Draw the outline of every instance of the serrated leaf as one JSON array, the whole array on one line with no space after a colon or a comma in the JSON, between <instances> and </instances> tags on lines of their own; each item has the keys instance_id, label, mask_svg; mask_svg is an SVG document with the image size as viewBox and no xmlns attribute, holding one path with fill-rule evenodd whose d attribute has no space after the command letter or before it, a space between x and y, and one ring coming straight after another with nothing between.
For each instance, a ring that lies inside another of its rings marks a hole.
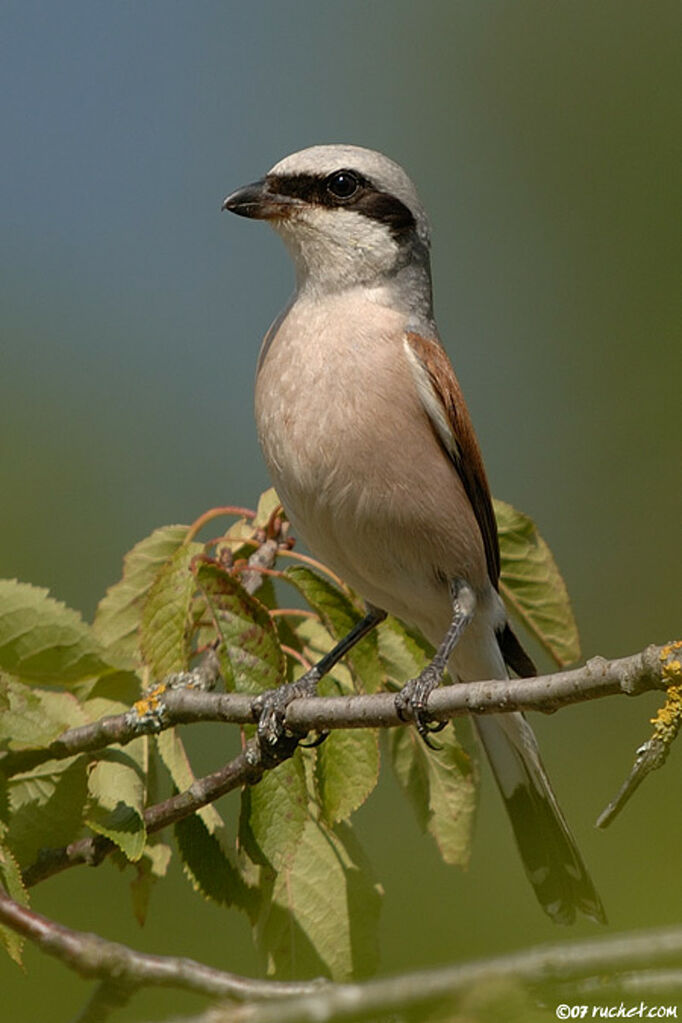
<instances>
[{"instance_id":1,"label":"serrated leaf","mask_svg":"<svg viewBox=\"0 0 682 1023\"><path fill-rule=\"evenodd\" d=\"M112 840L131 862L138 861L145 848L146 836L143 814L146 793L145 788L147 736L131 741L124 749L111 749L104 751L89 773L88 782L88 800L85 822L92 830Z\"/></svg>"},{"instance_id":2,"label":"serrated leaf","mask_svg":"<svg viewBox=\"0 0 682 1023\"><path fill-rule=\"evenodd\" d=\"M19 682L7 680L5 691L9 707L0 714L0 749L17 750L46 746L68 728L84 724L86 719L81 706L72 693L52 691L34 688Z\"/></svg>"},{"instance_id":3,"label":"serrated leaf","mask_svg":"<svg viewBox=\"0 0 682 1023\"><path fill-rule=\"evenodd\" d=\"M286 568L284 575L300 592L312 608L316 611L331 634L337 641L343 638L362 617L352 601L332 582L306 566L296 565ZM384 674L378 655L378 645L375 630L359 641L347 655L346 659L351 666L354 674L366 692L373 692L380 688L384 680Z\"/></svg>"},{"instance_id":4,"label":"serrated leaf","mask_svg":"<svg viewBox=\"0 0 682 1023\"><path fill-rule=\"evenodd\" d=\"M28 895L22 881L20 869L10 849L5 841L5 829L0 826L0 883L10 897L15 902L25 906L29 905ZM10 928L0 925L0 940L11 958L20 966L22 965L22 950L25 938Z\"/></svg>"},{"instance_id":5,"label":"serrated leaf","mask_svg":"<svg viewBox=\"0 0 682 1023\"><path fill-rule=\"evenodd\" d=\"M7 840L20 864L25 868L36 860L41 849L67 845L78 837L82 828L84 806L87 790L86 758L78 756L60 761L49 761L28 772L13 777L9 784L10 825Z\"/></svg>"},{"instance_id":6,"label":"serrated leaf","mask_svg":"<svg viewBox=\"0 0 682 1023\"><path fill-rule=\"evenodd\" d=\"M163 843L148 843L142 856L135 865L136 875L130 885L134 916L141 927L145 924L152 889L158 880L166 875L172 853L170 847Z\"/></svg>"},{"instance_id":7,"label":"serrated leaf","mask_svg":"<svg viewBox=\"0 0 682 1023\"><path fill-rule=\"evenodd\" d=\"M504 502L495 499L494 506L500 543L501 563L500 591L507 605L550 655L560 668L578 660L580 656L579 635L564 582L549 548L530 518Z\"/></svg>"},{"instance_id":8,"label":"serrated leaf","mask_svg":"<svg viewBox=\"0 0 682 1023\"><path fill-rule=\"evenodd\" d=\"M218 833L210 834L204 822L194 814L177 822L173 825L184 872L194 889L210 900L226 906L235 905L250 913L253 909L259 895L248 888L223 844Z\"/></svg>"},{"instance_id":9,"label":"serrated leaf","mask_svg":"<svg viewBox=\"0 0 682 1023\"><path fill-rule=\"evenodd\" d=\"M187 670L190 654L189 615L192 596L196 587L196 581L190 569L191 560L204 548L200 543L190 543L179 547L159 570L146 598L142 612L139 631L139 646L144 663L149 666L153 677L159 679L172 672Z\"/></svg>"},{"instance_id":10,"label":"serrated leaf","mask_svg":"<svg viewBox=\"0 0 682 1023\"><path fill-rule=\"evenodd\" d=\"M206 600L221 638L218 653L226 686L245 692L256 693L275 687L283 678L284 660L273 621L264 605L244 589L236 578L214 561L197 557L194 563L197 582Z\"/></svg>"},{"instance_id":11,"label":"serrated leaf","mask_svg":"<svg viewBox=\"0 0 682 1023\"><path fill-rule=\"evenodd\" d=\"M176 789L180 792L186 791L196 779L183 743L175 729L168 729L156 735L156 743L160 756L170 775ZM214 834L223 827L224 823L221 816L212 803L208 804L197 811L210 834Z\"/></svg>"},{"instance_id":12,"label":"serrated leaf","mask_svg":"<svg viewBox=\"0 0 682 1023\"><path fill-rule=\"evenodd\" d=\"M377 632L377 637L379 654L385 673L400 688L409 680L417 676L432 657L434 652L428 641L419 634L408 628L398 620L389 615Z\"/></svg>"},{"instance_id":13,"label":"serrated leaf","mask_svg":"<svg viewBox=\"0 0 682 1023\"><path fill-rule=\"evenodd\" d=\"M23 680L48 684L66 685L110 670L111 666L105 658L104 649L91 628L76 611L50 596L47 589L3 578L0 582L0 669Z\"/></svg>"},{"instance_id":14,"label":"serrated leaf","mask_svg":"<svg viewBox=\"0 0 682 1023\"><path fill-rule=\"evenodd\" d=\"M448 728L438 734L439 750L429 750L413 728L398 728L390 731L390 747L394 769L400 785L415 811L420 827L434 836L445 863L466 867L469 861L477 801L477 774L474 763L458 742L453 728Z\"/></svg>"},{"instance_id":15,"label":"serrated leaf","mask_svg":"<svg viewBox=\"0 0 682 1023\"><path fill-rule=\"evenodd\" d=\"M316 975L321 970L336 981L345 981L370 975L376 970L378 959L377 932L382 890L373 881L370 866L350 828L343 824L332 830L309 817L304 829L291 865L278 874L273 887L272 898L258 929L259 945L270 959L271 971L280 976Z\"/></svg>"},{"instance_id":16,"label":"serrated leaf","mask_svg":"<svg viewBox=\"0 0 682 1023\"><path fill-rule=\"evenodd\" d=\"M265 774L258 784L245 788L242 795L242 807L240 817L240 842L253 861L262 864L267 863L277 870L283 869L295 855L308 814L307 807L308 802L304 764L300 752Z\"/></svg>"},{"instance_id":17,"label":"serrated leaf","mask_svg":"<svg viewBox=\"0 0 682 1023\"><path fill-rule=\"evenodd\" d=\"M315 779L325 820L332 824L346 819L365 802L377 784L379 773L379 756L378 733L375 729L339 730L333 730L318 749L315 767Z\"/></svg>"},{"instance_id":18,"label":"serrated leaf","mask_svg":"<svg viewBox=\"0 0 682 1023\"><path fill-rule=\"evenodd\" d=\"M134 669L138 664L138 628L143 605L150 589L159 571L183 542L190 527L183 525L173 525L159 528L137 544L124 556L122 579L109 588L97 609L93 625L94 633L106 647L107 658L118 667L125 669Z\"/></svg>"}]
</instances>

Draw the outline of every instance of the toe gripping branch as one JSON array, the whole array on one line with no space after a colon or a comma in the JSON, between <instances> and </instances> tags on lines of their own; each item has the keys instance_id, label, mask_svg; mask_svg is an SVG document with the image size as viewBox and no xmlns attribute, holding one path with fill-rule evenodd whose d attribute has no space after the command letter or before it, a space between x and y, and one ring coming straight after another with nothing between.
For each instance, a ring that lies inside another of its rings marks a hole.
<instances>
[{"instance_id":1,"label":"toe gripping branch","mask_svg":"<svg viewBox=\"0 0 682 1023\"><path fill-rule=\"evenodd\" d=\"M294 730L286 724L286 711L289 704L298 698L316 696L319 680L367 634L386 617L386 612L367 604L367 613L333 649L296 681L282 685L259 695L251 704L252 717L258 722L257 735L263 761L269 766L273 766L291 756L306 734ZM316 745L323 741L328 733L323 733L311 745Z\"/></svg>"},{"instance_id":2,"label":"toe gripping branch","mask_svg":"<svg viewBox=\"0 0 682 1023\"><path fill-rule=\"evenodd\" d=\"M395 697L395 703L398 716L404 721L413 720L422 739L432 749L439 748L430 737L432 733L440 731L446 726L447 722L434 722L428 714L427 705L430 693L441 684L451 655L464 630L471 621L475 610L475 596L469 584L460 579L450 581L449 587L452 603L452 617L450 625L432 660L416 678L409 680Z\"/></svg>"}]
</instances>

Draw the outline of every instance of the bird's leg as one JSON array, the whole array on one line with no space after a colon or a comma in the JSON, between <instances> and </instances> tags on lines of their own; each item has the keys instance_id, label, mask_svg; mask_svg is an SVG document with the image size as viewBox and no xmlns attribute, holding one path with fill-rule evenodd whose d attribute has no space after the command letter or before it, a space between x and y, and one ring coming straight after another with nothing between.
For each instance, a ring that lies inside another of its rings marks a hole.
<instances>
[{"instance_id":1,"label":"bird's leg","mask_svg":"<svg viewBox=\"0 0 682 1023\"><path fill-rule=\"evenodd\" d=\"M473 617L476 600L471 588L464 580L459 579L450 581L449 587L452 600L452 616L451 623L431 662L426 666L416 678L409 680L395 697L396 710L403 721L414 720L420 735L430 748L437 748L430 739L430 733L439 731L445 727L446 721L435 724L430 722L426 707L429 695L442 681L451 655L462 633Z\"/></svg>"},{"instance_id":2,"label":"bird's leg","mask_svg":"<svg viewBox=\"0 0 682 1023\"><path fill-rule=\"evenodd\" d=\"M386 612L367 603L367 612L337 644L334 648L297 680L262 693L252 701L251 708L254 719L258 721L258 739L262 755L269 764L287 758L303 737L302 733L296 734L285 727L286 707L294 700L301 697L316 695L317 686L322 677L340 660L367 634L386 617Z\"/></svg>"}]
</instances>

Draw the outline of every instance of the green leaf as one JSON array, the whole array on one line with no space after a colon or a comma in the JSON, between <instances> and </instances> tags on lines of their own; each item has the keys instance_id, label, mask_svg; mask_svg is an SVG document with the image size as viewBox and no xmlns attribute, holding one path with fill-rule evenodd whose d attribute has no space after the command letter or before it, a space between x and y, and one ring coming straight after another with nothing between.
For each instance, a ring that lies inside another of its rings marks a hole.
<instances>
[{"instance_id":1,"label":"green leaf","mask_svg":"<svg viewBox=\"0 0 682 1023\"><path fill-rule=\"evenodd\" d=\"M365 802L377 784L379 773L379 758L378 733L372 729L344 730L333 730L318 751L316 766L316 779L324 816L329 823L345 820Z\"/></svg>"},{"instance_id":2,"label":"green leaf","mask_svg":"<svg viewBox=\"0 0 682 1023\"><path fill-rule=\"evenodd\" d=\"M280 498L274 488L271 487L262 493L259 499L255 517L252 521L251 526L252 531L256 528L263 528L267 526L273 513L281 504Z\"/></svg>"},{"instance_id":3,"label":"green leaf","mask_svg":"<svg viewBox=\"0 0 682 1023\"><path fill-rule=\"evenodd\" d=\"M302 653L306 659L312 663L317 662L335 646L335 641L326 627L320 620L313 618L300 618L287 630L286 639L287 644ZM324 677L320 684L319 692L325 691L330 695L337 695L342 692L351 694L356 691L350 669L343 661L339 661ZM304 667L296 661L292 676L297 677L304 673Z\"/></svg>"},{"instance_id":4,"label":"green leaf","mask_svg":"<svg viewBox=\"0 0 682 1023\"><path fill-rule=\"evenodd\" d=\"M236 578L214 561L197 557L194 563L197 582L206 600L222 641L218 652L226 685L245 692L256 693L275 687L281 680L284 672L284 660L273 621L264 605L244 589Z\"/></svg>"},{"instance_id":5,"label":"green leaf","mask_svg":"<svg viewBox=\"0 0 682 1023\"><path fill-rule=\"evenodd\" d=\"M131 881L130 885L134 916L141 927L145 924L152 889L158 880L166 875L172 853L170 847L163 843L148 843L141 858L135 863L136 877Z\"/></svg>"},{"instance_id":6,"label":"green leaf","mask_svg":"<svg viewBox=\"0 0 682 1023\"><path fill-rule=\"evenodd\" d=\"M72 693L49 691L30 687L20 682L6 680L5 690L8 706L0 715L0 749L19 750L46 746L68 728L87 723L81 706Z\"/></svg>"},{"instance_id":7,"label":"green leaf","mask_svg":"<svg viewBox=\"0 0 682 1023\"><path fill-rule=\"evenodd\" d=\"M421 740L414 728L396 728L390 732L390 746L394 769L400 785L414 809L420 826L434 837L445 863L466 867L469 861L477 801L477 774L474 763L458 742L453 727L438 733L439 750L429 750Z\"/></svg>"},{"instance_id":8,"label":"green leaf","mask_svg":"<svg viewBox=\"0 0 682 1023\"><path fill-rule=\"evenodd\" d=\"M146 836L143 814L146 793L145 788L147 737L141 737L128 744L124 750L115 748L104 751L90 772L88 780L89 797L85 822L92 830L112 840L131 862L139 860L145 848Z\"/></svg>"},{"instance_id":9,"label":"green leaf","mask_svg":"<svg viewBox=\"0 0 682 1023\"><path fill-rule=\"evenodd\" d=\"M278 874L273 884L272 899L265 908L257 930L257 941L270 960L270 971L280 976L317 975L320 971L340 982L371 975L377 969L378 959L377 933L382 890L373 880L370 866L351 830L346 824L332 830L312 819L308 818L291 865Z\"/></svg>"},{"instance_id":10,"label":"green leaf","mask_svg":"<svg viewBox=\"0 0 682 1023\"><path fill-rule=\"evenodd\" d=\"M398 687L402 687L407 681L418 676L423 668L433 656L433 647L418 633L408 628L398 620L389 616L377 631L377 636L379 653L385 673Z\"/></svg>"},{"instance_id":11,"label":"green leaf","mask_svg":"<svg viewBox=\"0 0 682 1023\"><path fill-rule=\"evenodd\" d=\"M549 548L541 536L532 520L506 503L495 499L494 504L500 542L501 560L500 591L507 605L550 655L560 668L580 659L579 635L564 582Z\"/></svg>"},{"instance_id":12,"label":"green leaf","mask_svg":"<svg viewBox=\"0 0 682 1023\"><path fill-rule=\"evenodd\" d=\"M87 792L87 762L85 757L79 756L58 761L49 761L26 773L13 777L9 784L10 825L7 840L14 854L23 868L35 862L41 849L67 845L79 836L83 823L83 810Z\"/></svg>"},{"instance_id":13,"label":"green leaf","mask_svg":"<svg viewBox=\"0 0 682 1023\"><path fill-rule=\"evenodd\" d=\"M148 593L159 571L183 542L190 527L183 525L173 525L159 528L132 548L124 558L123 575L120 581L110 587L98 606L93 625L94 633L106 647L108 659L118 667L125 669L133 669L138 666L138 629L143 606Z\"/></svg>"},{"instance_id":14,"label":"green leaf","mask_svg":"<svg viewBox=\"0 0 682 1023\"><path fill-rule=\"evenodd\" d=\"M348 597L329 580L304 565L295 565L287 568L284 575L299 591L310 605L320 616L325 626L336 640L342 639L363 616ZM378 655L378 642L375 630L358 642L346 656L354 674L366 692L374 692L383 685L384 675Z\"/></svg>"},{"instance_id":15,"label":"green leaf","mask_svg":"<svg viewBox=\"0 0 682 1023\"><path fill-rule=\"evenodd\" d=\"M248 888L217 833L210 833L204 823L195 813L177 822L174 827L176 838L184 872L194 889L210 900L226 906L235 905L249 912L253 910L259 894Z\"/></svg>"},{"instance_id":16,"label":"green leaf","mask_svg":"<svg viewBox=\"0 0 682 1023\"><path fill-rule=\"evenodd\" d=\"M159 571L145 601L140 621L139 640L140 650L145 664L149 666L154 678L160 679L172 672L187 670L190 655L189 612L196 581L190 569L191 560L204 548L200 543L189 543L176 549Z\"/></svg>"},{"instance_id":17,"label":"green leaf","mask_svg":"<svg viewBox=\"0 0 682 1023\"><path fill-rule=\"evenodd\" d=\"M0 826L0 883L12 900L24 906L28 906L29 902L27 893L22 881L20 869L11 851L5 842L5 832L4 827ZM11 928L0 926L0 941L12 959L20 966L22 965L22 950L25 939Z\"/></svg>"},{"instance_id":18,"label":"green leaf","mask_svg":"<svg viewBox=\"0 0 682 1023\"><path fill-rule=\"evenodd\" d=\"M270 865L276 870L282 870L295 856L308 814L307 807L308 800L304 764L299 751L294 756L265 774L257 785L246 787L242 795L242 806L240 818L240 841L251 859L257 863Z\"/></svg>"},{"instance_id":19,"label":"green leaf","mask_svg":"<svg viewBox=\"0 0 682 1023\"><path fill-rule=\"evenodd\" d=\"M168 770L175 787L180 792L187 791L196 779L183 743L175 729L167 729L156 736L157 747L162 760ZM221 816L212 803L200 808L197 812L210 834L214 834L223 827L224 823Z\"/></svg>"},{"instance_id":20,"label":"green leaf","mask_svg":"<svg viewBox=\"0 0 682 1023\"><path fill-rule=\"evenodd\" d=\"M111 666L105 659L103 648L90 626L86 624L78 613L50 596L47 589L3 578L0 582L0 669L28 681L64 685L107 671Z\"/></svg>"},{"instance_id":21,"label":"green leaf","mask_svg":"<svg viewBox=\"0 0 682 1023\"><path fill-rule=\"evenodd\" d=\"M331 731L317 751L315 762L315 781L320 800L322 812L326 821L331 824L348 819L353 812L365 802L377 784L379 773L379 756L378 731L374 729L338 730ZM331 687L323 679L320 686L320 695L331 695ZM349 695L353 692L349 686L337 687L332 679L334 690L341 688L342 695Z\"/></svg>"},{"instance_id":22,"label":"green leaf","mask_svg":"<svg viewBox=\"0 0 682 1023\"><path fill-rule=\"evenodd\" d=\"M114 671L88 685L87 693L83 695L80 706L85 719L90 723L106 716L119 714L128 711L133 703L139 699L141 686L139 677L133 672L125 671Z\"/></svg>"}]
</instances>

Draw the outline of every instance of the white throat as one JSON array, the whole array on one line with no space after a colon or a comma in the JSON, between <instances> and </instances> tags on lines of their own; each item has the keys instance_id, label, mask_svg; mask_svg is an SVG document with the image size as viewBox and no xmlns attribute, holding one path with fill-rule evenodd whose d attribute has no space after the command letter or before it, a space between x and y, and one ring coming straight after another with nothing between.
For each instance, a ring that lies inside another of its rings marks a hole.
<instances>
[{"instance_id":1,"label":"white throat","mask_svg":"<svg viewBox=\"0 0 682 1023\"><path fill-rule=\"evenodd\" d=\"M296 273L297 297L318 298L361 289L369 300L405 312L422 325L432 321L431 279L427 248L400 245L387 226L352 210L315 208L298 211L292 217L273 222L273 226L291 253Z\"/></svg>"}]
</instances>

